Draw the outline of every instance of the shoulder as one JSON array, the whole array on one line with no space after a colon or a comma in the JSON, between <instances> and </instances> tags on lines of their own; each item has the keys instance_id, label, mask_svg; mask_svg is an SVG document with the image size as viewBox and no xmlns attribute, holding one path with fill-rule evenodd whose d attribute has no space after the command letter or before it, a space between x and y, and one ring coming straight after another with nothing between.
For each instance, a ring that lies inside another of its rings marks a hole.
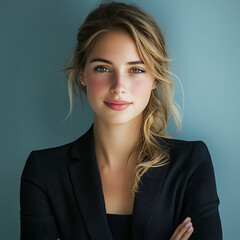
<instances>
[{"instance_id":1,"label":"shoulder","mask_svg":"<svg viewBox=\"0 0 240 240\"><path fill-rule=\"evenodd\" d=\"M204 141L198 140L184 140L169 138L165 138L163 137L158 139L159 144L164 147L168 149L170 149L174 151L179 151L183 152L187 151L191 151L196 148L199 151L204 151L208 150L207 146Z\"/></svg>"},{"instance_id":2,"label":"shoulder","mask_svg":"<svg viewBox=\"0 0 240 240\"><path fill-rule=\"evenodd\" d=\"M41 170L42 171L47 171L49 174L58 172L60 173L64 172L69 164L73 163L77 160L82 160L89 159L91 156L90 152L94 151L93 128L93 124L84 134L77 139L71 142L59 146L48 148L36 150L32 151L29 155L25 164L24 171L22 172L31 172L32 169L35 169L37 171Z\"/></svg>"},{"instance_id":3,"label":"shoulder","mask_svg":"<svg viewBox=\"0 0 240 240\"><path fill-rule=\"evenodd\" d=\"M204 141L198 140L191 141L187 140L183 140L170 138L159 138L158 141L162 147L163 146L165 148L175 152L179 152L184 153L192 152L194 150L198 150L196 151L203 152L208 151L208 148Z\"/></svg>"},{"instance_id":4,"label":"shoulder","mask_svg":"<svg viewBox=\"0 0 240 240\"><path fill-rule=\"evenodd\" d=\"M75 161L75 159L73 155L74 151L75 150L80 148L84 149L84 145L80 143L88 144L84 142L84 135L83 135L77 139L65 144L53 147L46 148L42 149L39 149L31 151L29 155L25 164L25 168L31 169L33 168L42 169L56 171L57 169L61 169L65 168L70 164Z\"/></svg>"},{"instance_id":5,"label":"shoulder","mask_svg":"<svg viewBox=\"0 0 240 240\"><path fill-rule=\"evenodd\" d=\"M68 165L69 161L70 163L69 152L70 150L72 145L75 141L59 146L48 148L35 150L31 151L26 160L22 175L25 176L34 176L36 177L40 175L38 174L44 170L42 169L54 169L56 170Z\"/></svg>"},{"instance_id":6,"label":"shoulder","mask_svg":"<svg viewBox=\"0 0 240 240\"><path fill-rule=\"evenodd\" d=\"M176 139L161 138L160 137L159 142L164 148L168 150L170 157L171 161L171 165L178 166L182 168L191 168L192 171L198 167L203 163L209 162L211 165L211 157L207 146L204 141L199 140L195 141L191 141Z\"/></svg>"},{"instance_id":7,"label":"shoulder","mask_svg":"<svg viewBox=\"0 0 240 240\"><path fill-rule=\"evenodd\" d=\"M77 139L68 143L59 146L42 149L32 151L29 155L25 165L25 170L26 168L30 169L34 167L39 169L41 167L42 169L45 168L45 170L54 171L64 169L70 164L78 159L86 159L86 152L92 151L93 140L92 133L92 125L84 134Z\"/></svg>"},{"instance_id":8,"label":"shoulder","mask_svg":"<svg viewBox=\"0 0 240 240\"><path fill-rule=\"evenodd\" d=\"M33 150L30 154L37 158L44 159L52 159L56 158L60 159L66 157L71 149L71 146L78 140L74 140L74 141L61 145L58 146L41 149Z\"/></svg>"}]
</instances>

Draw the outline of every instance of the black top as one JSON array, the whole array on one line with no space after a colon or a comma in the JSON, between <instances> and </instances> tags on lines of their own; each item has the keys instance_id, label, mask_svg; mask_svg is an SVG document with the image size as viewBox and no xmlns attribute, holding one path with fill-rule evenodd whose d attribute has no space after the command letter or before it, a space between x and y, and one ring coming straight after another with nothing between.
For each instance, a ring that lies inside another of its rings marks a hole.
<instances>
[{"instance_id":1,"label":"black top","mask_svg":"<svg viewBox=\"0 0 240 240\"><path fill-rule=\"evenodd\" d=\"M126 215L110 214L106 214L111 232L114 240L130 240L131 230L131 219L132 215Z\"/></svg>"}]
</instances>

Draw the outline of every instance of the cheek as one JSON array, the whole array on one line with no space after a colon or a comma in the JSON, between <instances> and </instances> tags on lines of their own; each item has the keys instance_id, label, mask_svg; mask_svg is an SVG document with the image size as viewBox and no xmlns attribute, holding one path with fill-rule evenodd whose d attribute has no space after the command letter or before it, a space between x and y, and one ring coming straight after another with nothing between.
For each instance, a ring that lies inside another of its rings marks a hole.
<instances>
[{"instance_id":1,"label":"cheek","mask_svg":"<svg viewBox=\"0 0 240 240\"><path fill-rule=\"evenodd\" d=\"M106 89L106 83L104 81L100 81L100 80L94 77L91 77L87 79L87 84L88 92L90 92L94 94L98 94L102 92Z\"/></svg>"},{"instance_id":2,"label":"cheek","mask_svg":"<svg viewBox=\"0 0 240 240\"><path fill-rule=\"evenodd\" d=\"M136 84L132 88L132 92L135 96L140 97L149 97L152 90L152 82L148 81L143 81L141 82L140 82Z\"/></svg>"}]
</instances>

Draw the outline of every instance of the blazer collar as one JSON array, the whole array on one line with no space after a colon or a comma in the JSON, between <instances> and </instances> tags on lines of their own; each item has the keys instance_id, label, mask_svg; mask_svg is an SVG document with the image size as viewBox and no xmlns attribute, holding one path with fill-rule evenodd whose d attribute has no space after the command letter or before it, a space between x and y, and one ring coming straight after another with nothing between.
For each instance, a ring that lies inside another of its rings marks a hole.
<instances>
[{"instance_id":1,"label":"blazer collar","mask_svg":"<svg viewBox=\"0 0 240 240\"><path fill-rule=\"evenodd\" d=\"M106 210L100 174L95 153L93 133L93 124L90 129L81 137L73 143L70 153L70 156L76 159L75 162L71 163L68 168L77 201L91 239L96 240L100 239L113 240L106 216ZM147 239L148 234L151 230L151 218L153 215L158 198L158 207L161 202L159 200L159 196L164 179L169 165L164 165L166 166L155 168L151 168L143 175L141 183L139 187L139 192L135 194L132 219L132 240Z\"/></svg>"}]
</instances>

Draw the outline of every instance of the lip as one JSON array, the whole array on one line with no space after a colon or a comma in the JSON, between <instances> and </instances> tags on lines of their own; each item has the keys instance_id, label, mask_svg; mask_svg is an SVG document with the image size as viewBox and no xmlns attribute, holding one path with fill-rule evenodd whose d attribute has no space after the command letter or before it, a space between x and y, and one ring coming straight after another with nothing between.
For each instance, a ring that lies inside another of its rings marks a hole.
<instances>
[{"instance_id":1,"label":"lip","mask_svg":"<svg viewBox=\"0 0 240 240\"><path fill-rule=\"evenodd\" d=\"M130 104L132 103L127 101L121 100L113 100L115 99L111 100L104 101L105 103L114 104Z\"/></svg>"},{"instance_id":2,"label":"lip","mask_svg":"<svg viewBox=\"0 0 240 240\"><path fill-rule=\"evenodd\" d=\"M105 104L110 108L114 110L121 111L119 110L123 110L129 107L132 103L127 101L119 100L107 100L109 101L104 101Z\"/></svg>"}]
</instances>

